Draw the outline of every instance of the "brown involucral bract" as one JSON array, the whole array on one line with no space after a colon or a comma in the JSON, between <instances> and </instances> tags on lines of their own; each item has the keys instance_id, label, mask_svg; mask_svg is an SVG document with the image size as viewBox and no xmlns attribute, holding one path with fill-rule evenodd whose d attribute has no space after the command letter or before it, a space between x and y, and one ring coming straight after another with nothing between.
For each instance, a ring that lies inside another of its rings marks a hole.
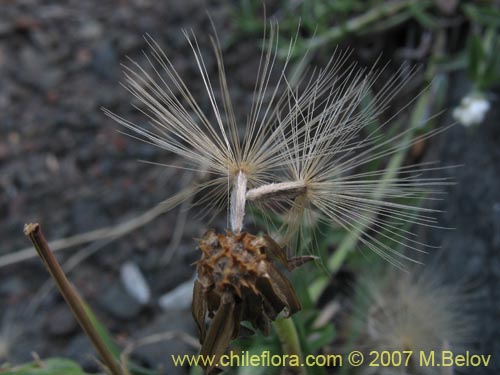
<instances>
[{"instance_id":1,"label":"brown involucral bract","mask_svg":"<svg viewBox=\"0 0 500 375\"><path fill-rule=\"evenodd\" d=\"M256 236L245 232L235 233L228 231L224 234L218 234L210 230L199 241L198 246L202 253L202 257L197 263L198 278L195 283L193 295L192 313L200 331L201 355L214 357L214 364L227 348L231 340L238 337L241 321L249 321L254 328L262 331L266 336L269 332L269 324L281 314L285 318L298 311L301 307L291 283L276 266L280 263L289 270L299 263L296 258L288 260L282 248L269 236ZM212 320L207 331L205 327L207 313ZM207 373L214 371L214 367L205 369Z\"/></svg>"}]
</instances>

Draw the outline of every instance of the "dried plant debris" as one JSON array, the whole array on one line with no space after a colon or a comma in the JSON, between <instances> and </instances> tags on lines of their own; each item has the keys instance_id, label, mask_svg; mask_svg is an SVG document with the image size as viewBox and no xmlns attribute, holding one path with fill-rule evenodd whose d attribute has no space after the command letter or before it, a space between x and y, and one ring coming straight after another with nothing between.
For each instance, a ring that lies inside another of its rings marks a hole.
<instances>
[{"instance_id":1,"label":"dried plant debris","mask_svg":"<svg viewBox=\"0 0 500 375\"><path fill-rule=\"evenodd\" d=\"M231 339L238 338L241 321L248 321L255 328L267 335L269 331L269 324L280 315L287 317L299 311L301 307L291 283L278 268L279 264L287 268L291 268L284 252L274 240L268 236L256 236L246 232L235 233L228 231L224 234L218 234L213 231L209 231L197 242L203 256L197 263L198 278L195 282L193 296L192 313L200 331L201 355L219 357L227 348ZM207 332L205 328L207 312L212 320ZM292 258L291 265L295 265L298 261Z\"/></svg>"}]
</instances>

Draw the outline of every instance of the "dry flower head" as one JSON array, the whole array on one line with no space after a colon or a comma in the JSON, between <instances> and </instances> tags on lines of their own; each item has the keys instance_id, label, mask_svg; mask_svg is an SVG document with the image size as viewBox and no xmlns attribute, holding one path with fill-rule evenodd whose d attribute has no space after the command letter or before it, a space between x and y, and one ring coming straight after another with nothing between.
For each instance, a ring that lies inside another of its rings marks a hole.
<instances>
[{"instance_id":1,"label":"dry flower head","mask_svg":"<svg viewBox=\"0 0 500 375\"><path fill-rule=\"evenodd\" d=\"M217 234L213 231L209 231L198 241L198 246L202 253L202 258L197 263L198 278L194 286L192 312L200 332L201 355L212 355L217 358L224 353L231 339L238 338L241 321L248 321L265 335L269 334L269 322L275 320L280 314L287 317L301 309L300 304L291 284L278 268L278 261L286 268L291 268L281 248L268 236L255 236L245 232L235 233L229 231L225 234ZM212 321L207 332L205 327L207 312Z\"/></svg>"},{"instance_id":2,"label":"dry flower head","mask_svg":"<svg viewBox=\"0 0 500 375\"><path fill-rule=\"evenodd\" d=\"M350 231L362 223L371 229L360 238L362 243L392 263L402 265L401 260L409 257L393 248L401 246L412 249L422 246L408 229L408 224L434 226L436 221L428 214L433 211L419 206L420 201L445 181L438 179L425 179L415 172L434 168L430 163L414 167L401 167L397 176L380 185L377 180L386 170L366 172L362 168L375 160L381 160L410 146L412 142L400 143L406 133L381 141L378 131L361 138L361 132L387 110L392 99L399 94L412 73L403 80L398 73L386 82L376 95L371 94L380 73L375 70L367 71L349 63L349 52L336 51L325 67L299 76L289 77L289 66L296 39L290 41L288 55L280 65L278 59L278 25L271 21L269 33L266 29L251 108L244 124L240 124L231 100L218 36L211 37L218 69L218 96L197 40L193 33L184 32L192 50L210 107L209 113L204 111L165 53L151 37L145 36L151 50L145 56L150 65L151 73L134 61L125 68L125 87L140 103L140 110L150 121L149 129L135 124L107 110L107 114L133 132L133 136L180 156L186 164L183 168L208 173L212 178L198 183L171 201L176 203L195 196L198 206L214 215L227 208L229 233L223 234L208 232L198 243L203 257L198 263L198 279L194 292L193 313L198 324L203 345L202 353L220 354L237 334L240 320L248 320L257 328L266 331L267 322L284 310L292 313L300 308L291 285L272 263L277 259L285 265L300 264L308 258L290 260L284 255L283 246L292 244L306 217L317 216L322 220ZM257 237L242 231L247 204L255 204L266 213L276 211L283 215L284 224L273 237ZM211 327L205 332L205 311L213 317ZM403 197L408 203L394 202ZM369 104L361 106L371 96Z\"/></svg>"}]
</instances>

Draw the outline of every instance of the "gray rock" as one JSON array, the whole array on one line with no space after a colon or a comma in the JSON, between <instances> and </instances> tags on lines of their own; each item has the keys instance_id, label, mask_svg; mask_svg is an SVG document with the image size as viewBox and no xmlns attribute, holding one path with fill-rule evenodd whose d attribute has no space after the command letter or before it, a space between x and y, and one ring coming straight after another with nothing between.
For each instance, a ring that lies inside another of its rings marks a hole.
<instances>
[{"instance_id":1,"label":"gray rock","mask_svg":"<svg viewBox=\"0 0 500 375\"><path fill-rule=\"evenodd\" d=\"M95 200L85 198L76 201L72 204L71 211L71 218L74 229L76 233L82 233L108 225L108 221L102 209Z\"/></svg>"},{"instance_id":2,"label":"gray rock","mask_svg":"<svg viewBox=\"0 0 500 375\"><path fill-rule=\"evenodd\" d=\"M499 230L500 175L498 170L500 129L498 125L500 114L498 106L493 106L487 116L484 123L470 131L460 126L455 126L444 133L435 141L437 146L435 159L439 159L442 165L462 165L452 170L456 185L449 187L444 200L435 207L445 211L439 218L440 225L457 229L445 231L441 229L429 229L428 233L435 243L441 243L443 247L436 258L444 272L444 276L450 280L474 286L474 294L480 298L480 302L471 306L474 327L470 327L475 332L471 339L472 343L467 349L482 354L494 354L488 368L468 368L467 374L499 374L500 368L498 338L500 333L498 284L500 271ZM463 75L457 75L450 93L456 103L469 89Z\"/></svg>"},{"instance_id":3,"label":"gray rock","mask_svg":"<svg viewBox=\"0 0 500 375\"><path fill-rule=\"evenodd\" d=\"M159 298L158 303L163 310L168 312L174 310L185 310L189 308L192 302L194 282L196 278L196 274L194 277L187 281L181 284L172 290L164 294Z\"/></svg>"},{"instance_id":4,"label":"gray rock","mask_svg":"<svg viewBox=\"0 0 500 375\"><path fill-rule=\"evenodd\" d=\"M107 40L99 45L97 47L93 52L93 57L91 65L95 73L100 77L104 79L112 81L116 81L119 77L118 72L115 67L119 65L119 61L116 50L111 41Z\"/></svg>"}]
</instances>

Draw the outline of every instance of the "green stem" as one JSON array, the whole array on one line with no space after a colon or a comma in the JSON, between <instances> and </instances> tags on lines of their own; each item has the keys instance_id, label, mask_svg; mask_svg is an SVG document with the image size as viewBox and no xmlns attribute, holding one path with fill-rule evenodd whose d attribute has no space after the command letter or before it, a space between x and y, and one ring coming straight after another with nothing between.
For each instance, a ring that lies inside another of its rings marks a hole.
<instances>
[{"instance_id":1,"label":"green stem","mask_svg":"<svg viewBox=\"0 0 500 375\"><path fill-rule=\"evenodd\" d=\"M386 17L392 16L405 9L415 5L419 2L415 0L402 0L400 1L384 2L378 6L372 8L368 11L358 16L352 18L337 27L333 27L324 33L307 41L307 47L312 50L322 46L330 42L335 42L344 37L345 35L357 32L363 28ZM425 7L430 6L432 2L421 0L419 5Z\"/></svg>"},{"instance_id":2,"label":"green stem","mask_svg":"<svg viewBox=\"0 0 500 375\"><path fill-rule=\"evenodd\" d=\"M73 314L101 357L105 365L112 375L121 375L122 371L109 349L101 338L85 309L85 307L79 296L68 280L59 263L51 251L45 238L42 232L39 224L26 224L24 229L25 233L31 240L37 252L56 284L58 288L71 310Z\"/></svg>"},{"instance_id":3,"label":"green stem","mask_svg":"<svg viewBox=\"0 0 500 375\"><path fill-rule=\"evenodd\" d=\"M296 327L292 318L288 318L284 319L278 319L272 323L280 341L283 353L289 356L288 358L298 358L299 363L303 363L303 356L302 352L299 338ZM293 367L288 366L289 369L293 371L294 374L299 375L306 375L305 367L301 366Z\"/></svg>"}]
</instances>

